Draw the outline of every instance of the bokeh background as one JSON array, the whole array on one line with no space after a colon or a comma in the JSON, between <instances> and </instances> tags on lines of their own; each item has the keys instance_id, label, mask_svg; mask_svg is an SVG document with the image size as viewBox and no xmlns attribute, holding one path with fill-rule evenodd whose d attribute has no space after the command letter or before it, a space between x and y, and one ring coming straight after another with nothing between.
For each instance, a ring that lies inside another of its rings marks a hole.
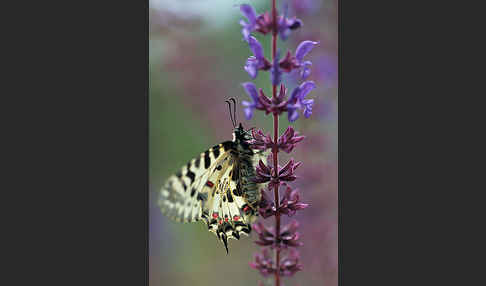
<instances>
[{"instance_id":1,"label":"bokeh background","mask_svg":"<svg viewBox=\"0 0 486 286\"><path fill-rule=\"evenodd\" d=\"M267 281L248 265L259 247L253 243L255 233L238 241L229 240L230 255L226 255L224 248L202 223L180 224L171 221L162 215L156 204L158 192L165 179L195 156L218 143L231 139L232 127L225 100L232 96L239 100L248 99L240 83L252 80L243 69L246 58L252 54L240 33L238 4L251 3L259 13L269 9L271 1L199 0L150 0L150 63L149 133L150 169L149 264L150 286L163 285L257 285L258 281ZM287 49L294 50L302 40L321 41L307 57L314 62L310 79L315 81L318 87L307 97L315 99L313 115L308 119L301 118L292 126L307 137L291 155L304 164L296 171L300 178L291 184L301 189L302 201L312 205L293 217L301 223L300 230L304 244L300 249L304 269L293 277L284 279L284 285L317 285L336 286L338 281L338 203L337 180L338 161L337 151L338 11L337 0L288 0L291 16L295 15L304 21L304 27L294 32L286 42L278 41L278 47L283 55ZM240 104L237 116L246 128L259 127L267 133L271 131L272 119L257 110L252 120L246 121ZM269 95L271 91L269 73L261 72L254 82ZM266 56L270 59L270 36L255 35L264 47ZM294 74L283 78L290 92L298 83ZM281 117L281 133L288 125L286 117ZM270 218L263 222L271 225L275 220ZM283 0L277 0L277 6L283 4ZM281 162L289 158L284 155Z\"/></svg>"}]
</instances>

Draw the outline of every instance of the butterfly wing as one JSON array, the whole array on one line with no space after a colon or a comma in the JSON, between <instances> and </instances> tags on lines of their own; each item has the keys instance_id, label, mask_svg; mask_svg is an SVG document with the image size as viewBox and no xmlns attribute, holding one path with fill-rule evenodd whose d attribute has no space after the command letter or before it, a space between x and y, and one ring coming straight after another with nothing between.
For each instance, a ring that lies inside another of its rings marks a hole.
<instances>
[{"instance_id":1,"label":"butterfly wing","mask_svg":"<svg viewBox=\"0 0 486 286\"><path fill-rule=\"evenodd\" d=\"M240 158L235 154L235 143L231 141L226 141L209 149L198 157L192 160L177 173L169 178L162 189L159 204L163 213L172 219L181 222L190 222L202 220L206 223L209 231L213 232L224 245L228 252L227 239L239 239L241 234L249 235L251 228L250 224L254 219L256 211L248 207L247 201L239 188L242 175Z\"/></svg>"}]
</instances>

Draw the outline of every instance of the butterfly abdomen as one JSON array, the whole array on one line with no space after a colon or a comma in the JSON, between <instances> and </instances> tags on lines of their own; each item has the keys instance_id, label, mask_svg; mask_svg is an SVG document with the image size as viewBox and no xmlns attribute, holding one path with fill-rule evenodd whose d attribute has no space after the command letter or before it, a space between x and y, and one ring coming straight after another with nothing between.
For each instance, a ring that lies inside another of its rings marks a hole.
<instances>
[{"instance_id":1,"label":"butterfly abdomen","mask_svg":"<svg viewBox=\"0 0 486 286\"><path fill-rule=\"evenodd\" d=\"M255 169L253 163L253 154L249 155L245 154L241 156L239 169L240 177L240 183L243 196L248 203L252 208L255 208L257 203L260 201L261 195L259 187L253 180L255 176Z\"/></svg>"}]
</instances>

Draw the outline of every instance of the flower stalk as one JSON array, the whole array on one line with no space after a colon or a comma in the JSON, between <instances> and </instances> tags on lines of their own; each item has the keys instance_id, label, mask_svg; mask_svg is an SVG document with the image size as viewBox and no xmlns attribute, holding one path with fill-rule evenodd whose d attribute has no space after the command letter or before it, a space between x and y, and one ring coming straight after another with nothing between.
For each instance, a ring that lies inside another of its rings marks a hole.
<instances>
[{"instance_id":1,"label":"flower stalk","mask_svg":"<svg viewBox=\"0 0 486 286\"><path fill-rule=\"evenodd\" d=\"M290 224L282 226L281 221L282 214L290 216L310 205L300 202L299 190L291 187L288 183L298 179L294 172L301 163L291 159L283 167L279 166L279 151L290 153L304 138L290 126L283 134L279 137L279 116L286 112L289 122L295 122L299 117L300 110L307 119L311 114L314 100L305 98L310 91L316 87L313 81L304 82L294 89L291 94L287 97L287 89L281 81L285 73L290 73L294 70L300 70L301 79L305 79L310 73L311 62L302 59L319 42L305 41L300 44L293 55L288 50L284 59L280 59L280 53L277 49L277 37L286 40L292 31L302 26L302 21L294 17L289 20L287 5L283 9L283 14L277 15L276 0L271 0L272 4L271 13L266 12L258 15L250 5L244 4L239 8L248 21L240 20L243 38L248 44L253 55L248 58L244 67L252 80L258 76L258 71L267 71L271 72L272 94L271 98L267 97L262 88L258 89L253 83L249 82L241 84L252 101L241 101L244 107L245 115L248 120L252 118L254 110L260 110L272 115L273 121L273 139L270 134L266 135L260 130L252 130L252 139L249 143L254 150L271 150L266 164L261 160L256 168L256 174L253 180L257 183L269 183L263 192L259 207L259 213L264 219L274 216L276 221L273 228L267 228L260 221L252 226L260 238L255 243L263 247L262 252L255 255L255 261L249 265L258 270L263 276L274 275L275 286L281 286L281 276L292 276L296 272L302 270L302 266L299 261L300 257L296 248L304 244L299 240L301 236L297 230L299 223L294 220ZM271 31L271 62L264 57L263 48L256 38L250 35L255 32L266 35ZM285 187L285 192L280 199L280 186ZM274 250L274 254L272 258L269 250ZM270 194L273 191L273 202Z\"/></svg>"},{"instance_id":2,"label":"flower stalk","mask_svg":"<svg viewBox=\"0 0 486 286\"><path fill-rule=\"evenodd\" d=\"M276 0L272 0L272 12L273 26L274 26L272 34L272 61L274 64L277 57L277 21ZM278 149L277 145L278 137L278 131L279 119L277 114L273 114L274 140L273 154L274 164L275 177L278 177ZM280 285L280 248L277 247L275 250L275 258L277 272L276 270L275 274L275 285L278 286ZM276 209L280 208L279 207L279 185L275 183L274 193L274 197ZM280 233L280 213L276 212L275 216L276 234L279 235ZM272 99L277 99L277 82L272 82L272 91L273 89Z\"/></svg>"}]
</instances>

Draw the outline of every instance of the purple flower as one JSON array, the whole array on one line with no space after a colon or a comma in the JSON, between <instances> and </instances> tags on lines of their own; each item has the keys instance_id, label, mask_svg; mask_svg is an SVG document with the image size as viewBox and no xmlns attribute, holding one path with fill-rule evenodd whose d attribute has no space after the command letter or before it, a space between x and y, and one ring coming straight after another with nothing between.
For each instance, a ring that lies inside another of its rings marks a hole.
<instances>
[{"instance_id":1,"label":"purple flower","mask_svg":"<svg viewBox=\"0 0 486 286\"><path fill-rule=\"evenodd\" d=\"M267 248L263 249L261 253L259 253L255 254L255 262L250 262L250 266L255 269L259 270L262 275L266 277L270 274L274 273L276 269L275 268L274 263L268 250Z\"/></svg>"},{"instance_id":2,"label":"purple flower","mask_svg":"<svg viewBox=\"0 0 486 286\"><path fill-rule=\"evenodd\" d=\"M252 79L256 78L258 74L258 70L268 70L271 66L268 60L264 57L263 53L263 49L261 45L255 37L250 36L248 41L250 48L254 55L248 58L244 67L245 71L249 74Z\"/></svg>"},{"instance_id":3,"label":"purple flower","mask_svg":"<svg viewBox=\"0 0 486 286\"><path fill-rule=\"evenodd\" d=\"M256 174L253 181L257 183L262 183L269 182L268 187L271 190L276 184L280 184L282 180L283 181L294 181L297 177L295 174L295 170L302 164L299 162L295 163L293 158L283 167L278 166L278 175L275 175L275 170L273 166L268 166L264 164L262 160L259 161L258 166L256 166ZM273 157L271 153L267 159L271 163Z\"/></svg>"},{"instance_id":4,"label":"purple flower","mask_svg":"<svg viewBox=\"0 0 486 286\"><path fill-rule=\"evenodd\" d=\"M277 141L278 147L281 150L285 151L286 153L290 153L295 147L297 143L301 142L301 141L306 137L297 135L300 134L294 130L291 126L288 126L288 127L284 133L279 137Z\"/></svg>"},{"instance_id":5,"label":"purple flower","mask_svg":"<svg viewBox=\"0 0 486 286\"><path fill-rule=\"evenodd\" d=\"M270 14L266 12L257 16L255 11L252 6L247 4L242 4L244 5L240 5L240 10L245 17L247 18L248 22L247 22L242 19L240 21L240 25L242 26L242 30L241 30L244 40L248 42L252 31L257 31L263 34L267 34L271 31L273 26L272 21Z\"/></svg>"},{"instance_id":6,"label":"purple flower","mask_svg":"<svg viewBox=\"0 0 486 286\"><path fill-rule=\"evenodd\" d=\"M285 247L283 248L292 247L296 247L301 246L304 244L302 242L298 241L300 237L300 233L296 231L299 225L298 221L294 220L292 220L292 222L283 227L281 230L279 238L280 242L280 246Z\"/></svg>"},{"instance_id":7,"label":"purple flower","mask_svg":"<svg viewBox=\"0 0 486 286\"><path fill-rule=\"evenodd\" d=\"M278 177L279 181L294 181L297 177L294 173L297 168L301 165L301 162L299 162L295 163L293 158L292 157L285 166L278 171Z\"/></svg>"},{"instance_id":8,"label":"purple flower","mask_svg":"<svg viewBox=\"0 0 486 286\"><path fill-rule=\"evenodd\" d=\"M297 221L293 220L292 222L282 228L278 237L275 236L275 231L274 227L266 227L260 222L252 225L259 238L255 243L262 246L271 246L271 248L283 248L303 246L302 242L298 241L301 235L296 231L299 225Z\"/></svg>"},{"instance_id":9,"label":"purple flower","mask_svg":"<svg viewBox=\"0 0 486 286\"><path fill-rule=\"evenodd\" d=\"M295 57L300 66L301 70L301 75L302 79L304 79L308 77L310 73L310 66L313 64L309 61L303 61L303 57L312 50L313 47L319 43L320 42L306 41L302 41L297 48L295 53Z\"/></svg>"},{"instance_id":10,"label":"purple flower","mask_svg":"<svg viewBox=\"0 0 486 286\"><path fill-rule=\"evenodd\" d=\"M279 94L277 96L270 99L266 96L261 88L257 91L256 87L252 82L247 82L242 84L246 92L254 102L242 101L242 103L245 107L244 111L247 119L251 119L253 114L253 109L263 110L267 114L271 113L277 115L279 115L287 110L288 101L284 100L287 93L287 89L283 85L281 85ZM259 134L255 134L254 140L250 141L252 145L255 144L254 148L262 150L263 147L270 147L267 145L260 145L265 142L260 142L261 137L258 138Z\"/></svg>"},{"instance_id":11,"label":"purple flower","mask_svg":"<svg viewBox=\"0 0 486 286\"><path fill-rule=\"evenodd\" d=\"M292 248L291 247L287 256L283 258L280 262L280 272L282 276L292 276L298 271L302 270L302 266L299 262L300 258L298 251Z\"/></svg>"},{"instance_id":12,"label":"purple flower","mask_svg":"<svg viewBox=\"0 0 486 286\"><path fill-rule=\"evenodd\" d=\"M250 143L252 149L263 150L265 150L273 147L273 142L271 137L270 134L265 135L262 130L257 130L256 132L254 128L252 131L252 138L249 142L249 145Z\"/></svg>"},{"instance_id":13,"label":"purple flower","mask_svg":"<svg viewBox=\"0 0 486 286\"><path fill-rule=\"evenodd\" d=\"M312 113L312 107L314 100L312 99L305 99L306 95L313 89L316 87L315 83L312 81L306 81L299 86L294 89L290 97L287 102L288 119L291 123L295 121L299 118L298 110L304 110L304 115L307 119Z\"/></svg>"},{"instance_id":14,"label":"purple flower","mask_svg":"<svg viewBox=\"0 0 486 286\"><path fill-rule=\"evenodd\" d=\"M289 154L295 147L295 146L305 138L304 136L299 136L297 132L289 125L285 132L279 137L277 141L277 145L279 149L284 151ZM252 129L252 138L249 143L253 149L261 150L272 149L275 144L274 143L270 135L270 134L265 135L262 130L258 130Z\"/></svg>"},{"instance_id":15,"label":"purple flower","mask_svg":"<svg viewBox=\"0 0 486 286\"><path fill-rule=\"evenodd\" d=\"M302 26L302 21L294 16L291 20L287 18L288 12L288 4L285 4L283 9L284 13L284 14L279 17L278 24L278 32L280 36L281 39L285 41L287 39L291 32L291 30L294 30Z\"/></svg>"},{"instance_id":16,"label":"purple flower","mask_svg":"<svg viewBox=\"0 0 486 286\"><path fill-rule=\"evenodd\" d=\"M259 160L258 164L256 167L256 174L253 180L256 183L264 183L270 181L272 178L273 168L268 166L264 164L262 160Z\"/></svg>"},{"instance_id":17,"label":"purple flower","mask_svg":"<svg viewBox=\"0 0 486 286\"><path fill-rule=\"evenodd\" d=\"M261 109L264 107L263 106L260 102L258 92L255 85L251 82L247 82L242 84L244 88L246 93L249 95L252 100L252 102L245 101L242 101L242 105L245 106L244 112L247 119L248 120L252 119L253 113L253 109Z\"/></svg>"},{"instance_id":18,"label":"purple flower","mask_svg":"<svg viewBox=\"0 0 486 286\"><path fill-rule=\"evenodd\" d=\"M300 257L299 253L293 248L289 248L287 255L280 260L280 274L283 276L292 276L298 271L302 270L302 266L299 261ZM251 262L249 263L252 268L259 270L261 274L265 277L269 276L271 274L276 272L275 266L268 248L264 248L260 253L255 254L255 262Z\"/></svg>"},{"instance_id":19,"label":"purple flower","mask_svg":"<svg viewBox=\"0 0 486 286\"><path fill-rule=\"evenodd\" d=\"M306 54L310 52L314 46L320 42L306 41L302 41L296 49L295 56L292 56L290 51L287 52L286 57L279 62L280 68L285 72L290 73L294 69L300 69L300 75L302 79L307 78L310 74L310 67L313 63L310 61L304 61L303 58Z\"/></svg>"},{"instance_id":20,"label":"purple flower","mask_svg":"<svg viewBox=\"0 0 486 286\"><path fill-rule=\"evenodd\" d=\"M275 236L275 231L274 227L265 227L261 222L251 225L257 234L259 239L255 243L262 246L269 246L272 248L283 248L303 246L303 243L299 241L300 234L296 231L299 225L297 221L293 220L292 222L282 228L278 237Z\"/></svg>"},{"instance_id":21,"label":"purple flower","mask_svg":"<svg viewBox=\"0 0 486 286\"><path fill-rule=\"evenodd\" d=\"M254 9L251 5L245 4L241 5L240 6L240 10L245 17L247 18L248 22L248 23L243 20L244 19L240 20L240 25L242 26L242 30L241 30L244 40L248 42L249 41L249 37L252 31L256 29L256 21L257 17Z\"/></svg>"},{"instance_id":22,"label":"purple flower","mask_svg":"<svg viewBox=\"0 0 486 286\"><path fill-rule=\"evenodd\" d=\"M256 31L257 31L265 35L266 34L273 30L272 18L269 12L265 12L265 13L259 15L257 18L256 23L257 21L257 26Z\"/></svg>"},{"instance_id":23,"label":"purple flower","mask_svg":"<svg viewBox=\"0 0 486 286\"><path fill-rule=\"evenodd\" d=\"M278 211L281 213L286 214L289 216L293 216L296 212L297 210L301 210L306 208L310 205L309 204L301 203L300 201L300 197L299 190L297 189L292 189L288 184L284 183L282 185L286 186L286 189L284 195L281 200Z\"/></svg>"},{"instance_id":24,"label":"purple flower","mask_svg":"<svg viewBox=\"0 0 486 286\"><path fill-rule=\"evenodd\" d=\"M267 228L260 222L257 223L252 225L253 230L258 234L259 240L255 241L256 244L263 246L270 246L275 244L275 237L273 228Z\"/></svg>"},{"instance_id":25,"label":"purple flower","mask_svg":"<svg viewBox=\"0 0 486 286\"><path fill-rule=\"evenodd\" d=\"M262 104L266 114L273 113L271 114L279 115L285 111L287 111L287 106L286 108L287 102L286 103L285 98L287 91L287 90L282 83L281 85L279 94L275 97L273 97L270 99L264 95L262 90L260 90L260 103Z\"/></svg>"},{"instance_id":26,"label":"purple flower","mask_svg":"<svg viewBox=\"0 0 486 286\"><path fill-rule=\"evenodd\" d=\"M260 199L259 209L258 209L260 214L264 219L269 217L275 215L276 211L273 200L269 197L268 193L272 191L273 190L269 190L267 191L263 191L261 201Z\"/></svg>"}]
</instances>

